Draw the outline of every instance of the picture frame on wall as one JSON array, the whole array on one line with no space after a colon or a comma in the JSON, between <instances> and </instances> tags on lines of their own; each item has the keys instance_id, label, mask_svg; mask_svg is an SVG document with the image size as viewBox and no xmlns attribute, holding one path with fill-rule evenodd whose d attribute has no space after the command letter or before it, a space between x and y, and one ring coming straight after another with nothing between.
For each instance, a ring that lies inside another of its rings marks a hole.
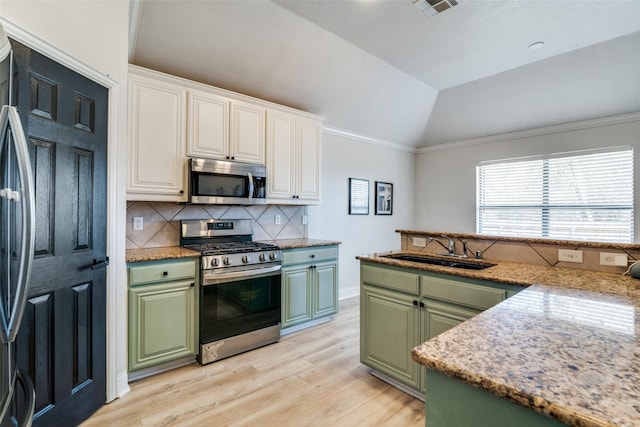
<instances>
[{"instance_id":1,"label":"picture frame on wall","mask_svg":"<svg viewBox=\"0 0 640 427\"><path fill-rule=\"evenodd\" d=\"M369 180L356 178L349 178L349 215L369 215Z\"/></svg>"},{"instance_id":2,"label":"picture frame on wall","mask_svg":"<svg viewBox=\"0 0 640 427\"><path fill-rule=\"evenodd\" d=\"M393 184L391 183L375 181L375 215L392 215L393 199Z\"/></svg>"}]
</instances>

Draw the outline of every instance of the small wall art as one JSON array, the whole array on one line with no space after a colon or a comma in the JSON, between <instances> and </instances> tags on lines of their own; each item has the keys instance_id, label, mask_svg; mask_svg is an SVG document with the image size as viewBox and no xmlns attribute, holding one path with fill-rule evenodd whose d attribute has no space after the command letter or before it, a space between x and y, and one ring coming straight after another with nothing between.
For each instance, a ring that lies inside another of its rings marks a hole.
<instances>
[{"instance_id":1,"label":"small wall art","mask_svg":"<svg viewBox=\"0 0 640 427\"><path fill-rule=\"evenodd\" d=\"M369 180L354 178L349 178L349 215L369 215Z\"/></svg>"},{"instance_id":2,"label":"small wall art","mask_svg":"<svg viewBox=\"0 0 640 427\"><path fill-rule=\"evenodd\" d=\"M375 215L392 215L393 197L393 184L385 182L376 181L375 184Z\"/></svg>"}]
</instances>

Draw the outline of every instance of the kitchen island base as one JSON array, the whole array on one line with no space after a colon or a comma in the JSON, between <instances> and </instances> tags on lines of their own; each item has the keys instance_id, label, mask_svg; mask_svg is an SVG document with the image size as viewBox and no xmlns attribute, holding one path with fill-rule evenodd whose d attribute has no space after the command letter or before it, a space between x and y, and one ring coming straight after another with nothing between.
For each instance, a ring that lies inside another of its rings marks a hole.
<instances>
[{"instance_id":1,"label":"kitchen island base","mask_svg":"<svg viewBox=\"0 0 640 427\"><path fill-rule=\"evenodd\" d=\"M514 426L523 427L559 427L565 424L529 409L457 380L427 368L426 377L427 389L425 407L425 425L429 427L510 427Z\"/></svg>"}]
</instances>

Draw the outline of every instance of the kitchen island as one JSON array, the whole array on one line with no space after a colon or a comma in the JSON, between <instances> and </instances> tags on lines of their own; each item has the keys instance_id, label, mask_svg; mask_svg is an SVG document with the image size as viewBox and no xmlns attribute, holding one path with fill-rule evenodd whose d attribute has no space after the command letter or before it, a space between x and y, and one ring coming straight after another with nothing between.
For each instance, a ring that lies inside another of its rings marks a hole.
<instances>
[{"instance_id":1,"label":"kitchen island","mask_svg":"<svg viewBox=\"0 0 640 427\"><path fill-rule=\"evenodd\" d=\"M374 254L358 258L367 261L463 276L508 283L510 270L513 274L515 283L528 287L523 291L415 348L412 352L412 359L427 367L426 422L429 427L447 426L554 425L556 421L575 426L640 426L640 282L619 274L501 262L484 270L472 271L397 261ZM510 413L509 405L517 409Z\"/></svg>"}]
</instances>

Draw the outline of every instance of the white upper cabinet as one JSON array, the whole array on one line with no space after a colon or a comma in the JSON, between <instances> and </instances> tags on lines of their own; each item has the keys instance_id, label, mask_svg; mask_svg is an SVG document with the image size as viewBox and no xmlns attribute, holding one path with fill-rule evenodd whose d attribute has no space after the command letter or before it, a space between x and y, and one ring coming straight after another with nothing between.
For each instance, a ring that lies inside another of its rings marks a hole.
<instances>
[{"instance_id":1,"label":"white upper cabinet","mask_svg":"<svg viewBox=\"0 0 640 427\"><path fill-rule=\"evenodd\" d=\"M314 204L320 201L320 169L321 117L287 107L133 65L129 65L129 149L127 191L127 200L185 202L188 198L188 158L210 158L265 165L267 169L267 202L286 204Z\"/></svg>"},{"instance_id":2,"label":"white upper cabinet","mask_svg":"<svg viewBox=\"0 0 640 427\"><path fill-rule=\"evenodd\" d=\"M186 172L185 137L186 89L179 85L141 75L130 74L128 87L129 95L129 142L127 200L172 201L186 201L185 180Z\"/></svg>"},{"instance_id":3,"label":"white upper cabinet","mask_svg":"<svg viewBox=\"0 0 640 427\"><path fill-rule=\"evenodd\" d=\"M266 108L261 106L242 102L231 102L231 109L230 151L231 160L265 165L265 122Z\"/></svg>"},{"instance_id":4,"label":"white upper cabinet","mask_svg":"<svg viewBox=\"0 0 640 427\"><path fill-rule=\"evenodd\" d=\"M187 156L192 157L199 157L225 159L229 158L229 112L230 100L204 91L194 90L189 90L188 95L189 100L188 109L188 147Z\"/></svg>"},{"instance_id":5,"label":"white upper cabinet","mask_svg":"<svg viewBox=\"0 0 640 427\"><path fill-rule=\"evenodd\" d=\"M187 156L192 157L198 157L230 160L265 165L265 107L237 101L209 92L201 90L189 89L188 120L188 135Z\"/></svg>"},{"instance_id":6,"label":"white upper cabinet","mask_svg":"<svg viewBox=\"0 0 640 427\"><path fill-rule=\"evenodd\" d=\"M320 200L320 175L321 121L298 115L276 110L268 110L267 131L267 199L271 199L280 204L317 204Z\"/></svg>"}]
</instances>

